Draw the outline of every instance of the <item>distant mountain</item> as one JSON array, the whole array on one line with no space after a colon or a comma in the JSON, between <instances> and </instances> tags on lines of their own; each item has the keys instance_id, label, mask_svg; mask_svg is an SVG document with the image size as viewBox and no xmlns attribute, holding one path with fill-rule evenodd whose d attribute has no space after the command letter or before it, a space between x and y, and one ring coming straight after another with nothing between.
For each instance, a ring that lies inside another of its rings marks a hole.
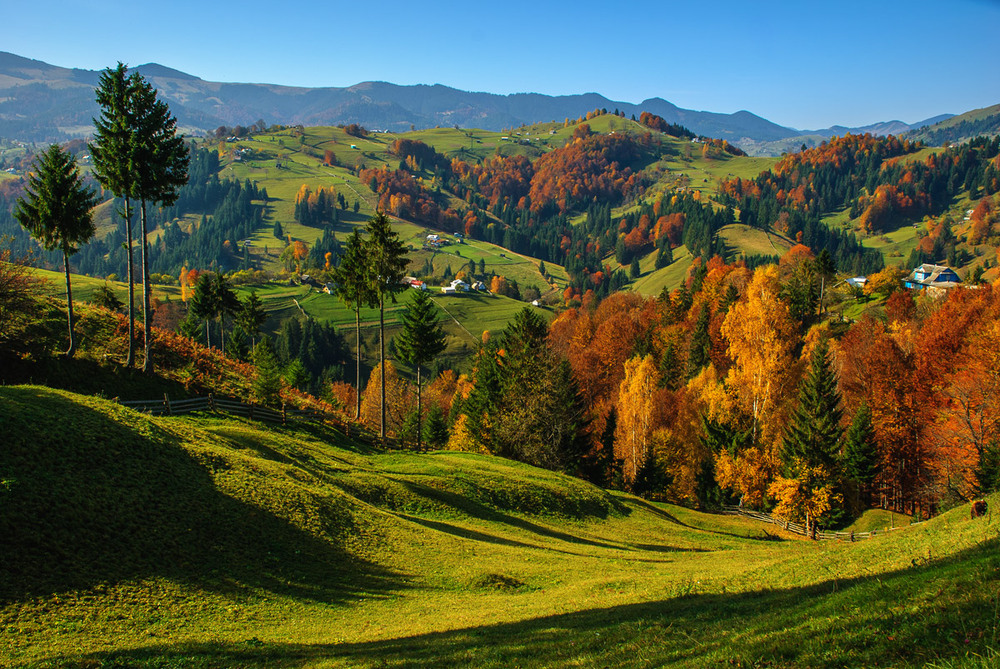
<instances>
[{"instance_id":1,"label":"distant mountain","mask_svg":"<svg viewBox=\"0 0 1000 669\"><path fill-rule=\"evenodd\" d=\"M344 88L306 88L266 84L210 82L159 64L149 63L136 68L157 87L187 134L213 130L219 126L250 125L262 120L269 124L331 125L357 123L373 129L404 131L411 127L458 126L494 130L542 121L576 118L594 109L620 110L629 116L648 111L705 136L723 138L753 154L777 154L789 147L819 143L811 139L864 130L878 134L906 131L912 127L897 121L856 129L837 126L826 130L806 132L780 126L747 111L726 114L682 109L661 98L649 98L638 105L609 99L596 93L561 96L526 93L506 95L464 91L437 84L404 86L383 82L365 82ZM0 51L0 136L28 141L51 141L89 135L98 110L93 93L100 72L59 67Z\"/></svg>"}]
</instances>

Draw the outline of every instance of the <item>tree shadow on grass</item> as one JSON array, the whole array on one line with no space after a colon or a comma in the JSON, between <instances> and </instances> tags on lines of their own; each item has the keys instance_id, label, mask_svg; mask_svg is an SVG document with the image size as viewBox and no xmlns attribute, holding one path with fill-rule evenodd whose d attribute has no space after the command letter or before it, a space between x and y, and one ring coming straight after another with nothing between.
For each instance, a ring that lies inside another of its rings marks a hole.
<instances>
[{"instance_id":1,"label":"tree shadow on grass","mask_svg":"<svg viewBox=\"0 0 1000 669\"><path fill-rule=\"evenodd\" d=\"M455 508L476 519L508 525L537 535L570 543L614 550L629 550L628 546L589 539L553 529L503 512L476 499L476 492L464 495L405 479L394 479L414 494ZM482 495L488 497L488 491Z\"/></svg>"},{"instance_id":2,"label":"tree shadow on grass","mask_svg":"<svg viewBox=\"0 0 1000 669\"><path fill-rule=\"evenodd\" d=\"M91 666L94 661L112 662L121 667L176 666L305 667L321 662L337 666L421 667L540 666L662 666L679 663L689 666L719 665L783 667L922 666L934 660L967 659L973 653L989 656L997 644L991 592L1000 584L998 542L994 539L949 557L871 578L828 581L811 586L737 594L696 594L629 605L593 609L520 621L359 643L272 643L255 639L229 644L213 642L155 646L92 654L85 657L52 657L39 666ZM923 598L930 590L943 588L964 594L946 607ZM970 587L986 573L991 583Z\"/></svg>"},{"instance_id":3,"label":"tree shadow on grass","mask_svg":"<svg viewBox=\"0 0 1000 669\"><path fill-rule=\"evenodd\" d=\"M134 580L160 577L227 591L237 588L262 589L287 596L331 604L359 596L376 597L404 588L402 576L348 554L341 539L358 529L348 506L338 496L310 495L293 488L291 498L259 499L250 490L263 484L263 473L219 455L183 449L183 437L116 405L106 404L98 409L42 387L5 388L0 396L0 417L5 435L0 451L0 585L0 603ZM220 490L213 477L230 476L246 502Z\"/></svg>"}]
</instances>

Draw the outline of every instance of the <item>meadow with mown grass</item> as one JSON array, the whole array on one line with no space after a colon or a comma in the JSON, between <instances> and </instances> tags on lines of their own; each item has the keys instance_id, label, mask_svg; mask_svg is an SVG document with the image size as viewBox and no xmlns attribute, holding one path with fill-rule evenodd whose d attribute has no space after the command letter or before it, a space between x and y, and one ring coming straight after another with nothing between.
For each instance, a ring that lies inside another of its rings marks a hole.
<instances>
[{"instance_id":1,"label":"meadow with mown grass","mask_svg":"<svg viewBox=\"0 0 1000 669\"><path fill-rule=\"evenodd\" d=\"M219 415L150 418L103 399L37 386L0 387L0 409L8 436L0 460L4 560L0 564L0 665L41 667L632 666L993 666L996 660L1000 565L997 522L991 516L970 520L965 506L931 520L860 542L811 542L754 521L651 502L501 458L458 452L381 452L356 443L332 427L309 423L275 428ZM888 519L867 515L857 527L884 527Z\"/></svg>"}]
</instances>

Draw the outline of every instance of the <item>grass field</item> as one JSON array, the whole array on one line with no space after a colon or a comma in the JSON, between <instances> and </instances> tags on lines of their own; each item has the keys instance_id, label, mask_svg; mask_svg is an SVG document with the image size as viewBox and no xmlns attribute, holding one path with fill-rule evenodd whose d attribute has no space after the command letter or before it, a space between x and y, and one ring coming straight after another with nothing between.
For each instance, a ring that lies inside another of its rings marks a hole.
<instances>
[{"instance_id":1,"label":"grass field","mask_svg":"<svg viewBox=\"0 0 1000 669\"><path fill-rule=\"evenodd\" d=\"M150 419L102 400L35 386L0 387L0 409L10 433L0 454L0 522L6 555L0 566L0 665L46 667L121 667L684 666L991 666L996 659L1000 566L997 525L991 517L970 521L964 507L927 522L859 543L808 542L746 519L708 514L601 490L575 479L493 457L451 452L419 454L370 451L321 426L265 430L252 423L209 416Z\"/></svg>"},{"instance_id":2,"label":"grass field","mask_svg":"<svg viewBox=\"0 0 1000 669\"><path fill-rule=\"evenodd\" d=\"M640 261L640 275L632 284L632 289L643 295L658 296L664 288L672 290L680 286L687 277L693 258L685 245L673 249L673 263L658 270L654 269L655 253L649 254Z\"/></svg>"},{"instance_id":3,"label":"grass field","mask_svg":"<svg viewBox=\"0 0 1000 669\"><path fill-rule=\"evenodd\" d=\"M748 256L752 255L781 256L795 243L777 233L763 230L742 224L733 224L723 227L718 233L733 254Z\"/></svg>"}]
</instances>

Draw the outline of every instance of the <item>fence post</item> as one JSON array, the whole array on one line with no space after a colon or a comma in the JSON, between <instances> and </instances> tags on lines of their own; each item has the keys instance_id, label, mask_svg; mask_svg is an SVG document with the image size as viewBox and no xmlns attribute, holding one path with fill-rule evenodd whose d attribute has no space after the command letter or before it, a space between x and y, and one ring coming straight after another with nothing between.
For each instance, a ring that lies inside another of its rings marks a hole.
<instances>
[{"instance_id":1,"label":"fence post","mask_svg":"<svg viewBox=\"0 0 1000 669\"><path fill-rule=\"evenodd\" d=\"M216 410L214 394L213 393L209 393L208 397L209 401L209 407L211 412L215 412Z\"/></svg>"},{"instance_id":2,"label":"fence post","mask_svg":"<svg viewBox=\"0 0 1000 669\"><path fill-rule=\"evenodd\" d=\"M171 406L168 394L165 392L163 396L164 398L164 403L166 407L168 416L169 415L173 415Z\"/></svg>"},{"instance_id":3,"label":"fence post","mask_svg":"<svg viewBox=\"0 0 1000 669\"><path fill-rule=\"evenodd\" d=\"M287 406L285 402L283 402L282 405L281 410L282 424L285 425L286 423L287 417L286 406Z\"/></svg>"},{"instance_id":4,"label":"fence post","mask_svg":"<svg viewBox=\"0 0 1000 669\"><path fill-rule=\"evenodd\" d=\"M254 403L250 402L248 406L249 407L248 412L249 419L252 420L254 419Z\"/></svg>"}]
</instances>

